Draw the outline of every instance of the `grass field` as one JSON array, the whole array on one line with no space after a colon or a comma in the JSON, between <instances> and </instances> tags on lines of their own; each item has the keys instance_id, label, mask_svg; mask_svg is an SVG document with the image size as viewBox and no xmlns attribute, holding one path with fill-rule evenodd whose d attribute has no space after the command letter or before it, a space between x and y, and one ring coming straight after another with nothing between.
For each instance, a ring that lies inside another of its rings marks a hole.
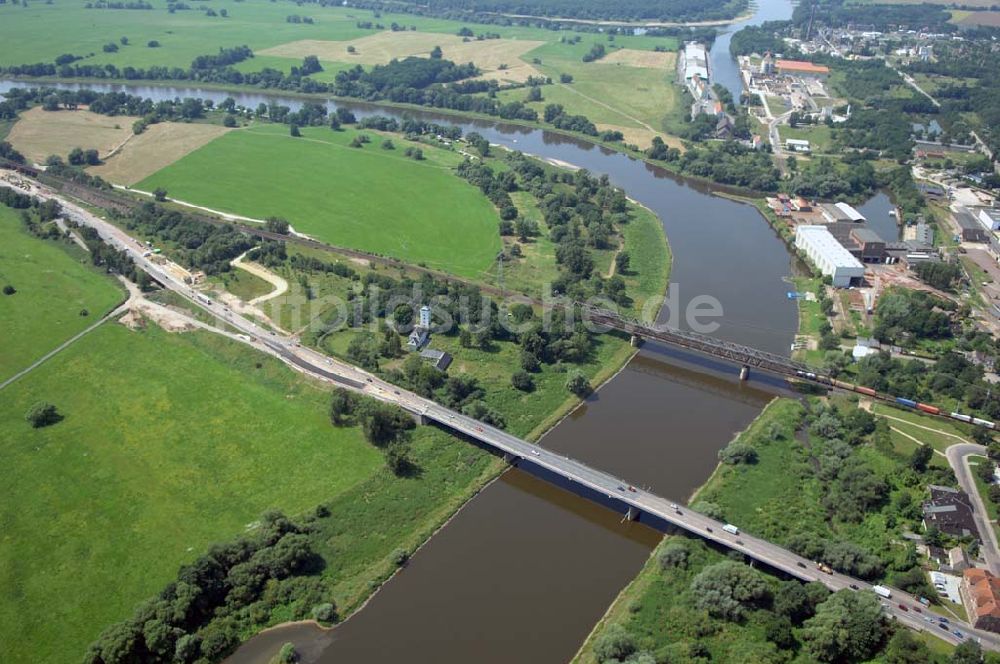
<instances>
[{"instance_id":1,"label":"grass field","mask_svg":"<svg viewBox=\"0 0 1000 664\"><path fill-rule=\"evenodd\" d=\"M522 82L527 76L540 73L558 80L560 72L574 75L574 86L546 86L550 102L563 104L571 114L585 114L602 128L622 131L628 142L646 146L654 135L664 131L663 118L677 101L672 53L654 53L654 48L675 51L678 42L674 37L618 36L611 43L602 35L586 35L576 44L559 42L566 33L525 26L471 26L475 32L497 33L502 38L464 41L457 34L464 22L397 14L380 13L352 8L302 5L294 8L261 0L249 0L225 7L230 18L204 16L202 11L178 11L171 15L159 8L150 11L88 10L68 0L53 0L53 4L31 3L26 7L5 6L0 26L0 65L51 61L63 52L86 56L82 63L145 67L156 65L187 68L196 56L213 53L219 48L247 44L258 55L235 66L240 71L253 72L268 66L287 72L306 55L318 55L325 70L314 75L317 80L331 82L337 72L357 64L371 65L412 54L426 55L434 45L440 45L446 58L475 63L484 71L483 77ZM601 61L584 64L581 59L594 43L606 43L610 53ZM363 20L387 26L396 23L409 29L396 32L356 27ZM114 53L104 53L102 46L126 36L130 42ZM291 24L285 20L290 14L311 17L315 24ZM162 46L148 49L147 41L156 39ZM503 97L518 98L524 91L515 91ZM357 53L347 54L347 46L354 46Z\"/></svg>"},{"instance_id":2,"label":"grass field","mask_svg":"<svg viewBox=\"0 0 1000 664\"><path fill-rule=\"evenodd\" d=\"M369 66L388 63L391 59L400 59L410 56L428 57L435 46L441 46L443 58L458 63L472 62L483 71L483 77L516 82L522 82L530 76L540 76L539 72L520 58L526 53L546 42L535 40L497 39L478 41L465 41L457 35L426 32L392 32L386 31L347 41L321 41L309 39L292 42L261 51L261 55L292 58L298 61L308 55L315 55L322 61L330 61ZM354 48L353 53L348 52L348 48Z\"/></svg>"},{"instance_id":3,"label":"grass field","mask_svg":"<svg viewBox=\"0 0 1000 664\"><path fill-rule=\"evenodd\" d=\"M162 169L191 152L203 146L230 130L221 126L204 123L173 123L167 122L151 125L140 135L132 136L117 153L107 159L105 163L87 170L116 184L132 185Z\"/></svg>"},{"instance_id":4,"label":"grass field","mask_svg":"<svg viewBox=\"0 0 1000 664\"><path fill-rule=\"evenodd\" d=\"M0 445L6 498L0 507L0 582L5 600L0 607L0 640L5 661L75 662L102 627L129 614L135 603L158 591L182 563L203 552L210 543L235 537L268 507L297 513L340 494L382 468L381 454L365 442L357 428L335 429L328 424L325 393L309 386L280 363L206 333L171 335L154 326L137 333L110 322L8 389L0 403ZM46 429L32 430L23 419L24 410L39 398L56 404L66 420Z\"/></svg>"},{"instance_id":5,"label":"grass field","mask_svg":"<svg viewBox=\"0 0 1000 664\"><path fill-rule=\"evenodd\" d=\"M1000 27L1000 12L990 11L975 11L953 10L951 22L955 23L962 26L977 26Z\"/></svg>"},{"instance_id":6,"label":"grass field","mask_svg":"<svg viewBox=\"0 0 1000 664\"><path fill-rule=\"evenodd\" d=\"M372 11L335 6L292 5L261 0L229 2L213 7L217 11L225 7L230 17L210 17L197 10L168 13L164 4L155 4L155 9L146 11L84 9L83 4L69 0L53 0L52 4L29 3L27 7L0 4L0 65L46 62L65 52L88 57L82 62L99 64L112 63L121 67L175 66L187 68L195 57L216 52L218 48L247 44L255 53L299 41L342 42L344 56L329 59L350 62L346 57L346 43L351 40L380 36L381 30L357 28L359 20L390 26L394 22L412 30L390 34L407 39L413 31L454 37L465 22L383 12L377 18ZM561 33L533 27L490 25L472 27L473 31L497 33L505 40L557 42ZM618 43L633 49L652 50L654 45L676 46L674 38L618 37ZM286 19L293 14L314 19L314 25L288 23ZM497 40L474 41L470 43L487 50L512 48L489 43ZM110 42L118 43L119 51L106 54L101 47ZM146 47L150 39L160 42L159 48ZM120 37L128 37L129 45L120 45Z\"/></svg>"},{"instance_id":7,"label":"grass field","mask_svg":"<svg viewBox=\"0 0 1000 664\"><path fill-rule=\"evenodd\" d=\"M47 112L38 106L21 114L20 118L12 127L8 139L12 145L34 163L42 163L50 155L66 156L73 148L97 149L102 158L132 135L132 125L136 118L125 116L110 117L82 110Z\"/></svg>"},{"instance_id":8,"label":"grass field","mask_svg":"<svg viewBox=\"0 0 1000 664\"><path fill-rule=\"evenodd\" d=\"M601 129L623 131L626 142L648 147L654 135L664 133L663 120L679 102L680 94L674 83L676 53L631 48L611 49L606 58L585 64L581 58L599 39L586 37L578 44L550 43L527 53L523 58L540 61L535 67L557 82L541 89L545 100L529 104L541 114L548 103L562 104L570 113L585 115ZM524 100L524 90L510 90L498 95L503 101ZM561 74L570 74L574 81L569 85L558 83Z\"/></svg>"},{"instance_id":9,"label":"grass field","mask_svg":"<svg viewBox=\"0 0 1000 664\"><path fill-rule=\"evenodd\" d=\"M361 149L347 147L358 131L333 132L327 128L304 128L300 139L290 137L286 126L268 125L230 132L137 184L144 191L163 186L173 198L255 218L274 215L286 217L297 230L329 243L395 257L464 276L476 276L489 269L501 245L497 227L499 218L492 204L474 187L449 171L463 159L456 153L421 145L427 160L418 162L403 156L406 142L395 136L396 150L381 149L381 137L371 131L372 142Z\"/></svg>"},{"instance_id":10,"label":"grass field","mask_svg":"<svg viewBox=\"0 0 1000 664\"><path fill-rule=\"evenodd\" d=\"M92 324L125 298L124 290L116 282L89 266L82 250L68 244L64 247L33 237L24 231L17 211L0 205L0 287L10 284L18 291L13 295L0 295L0 381L23 369L74 335ZM90 313L86 316L80 315L83 308Z\"/></svg>"},{"instance_id":11,"label":"grass field","mask_svg":"<svg viewBox=\"0 0 1000 664\"><path fill-rule=\"evenodd\" d=\"M811 152L815 154L822 154L830 152L832 145L832 140L831 129L824 125L817 125L811 126L801 125L795 128L785 125L779 125L779 134L782 140L793 139L809 140Z\"/></svg>"}]
</instances>

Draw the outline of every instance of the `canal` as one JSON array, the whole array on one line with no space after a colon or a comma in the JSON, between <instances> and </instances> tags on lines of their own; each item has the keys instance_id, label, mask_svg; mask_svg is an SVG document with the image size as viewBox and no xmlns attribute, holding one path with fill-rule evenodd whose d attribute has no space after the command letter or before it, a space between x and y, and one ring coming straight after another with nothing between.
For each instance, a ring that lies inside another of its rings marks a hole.
<instances>
[{"instance_id":1,"label":"canal","mask_svg":"<svg viewBox=\"0 0 1000 664\"><path fill-rule=\"evenodd\" d=\"M250 640L228 661L232 664L264 664L286 640L296 643L306 662L540 663L553 664L568 661L621 588L637 573L661 534L514 468L470 501L361 611L330 632L305 624L276 629ZM482 133L491 142L608 175L612 182L661 218L674 256L671 280L679 304L660 313L664 321L697 297L715 297L724 313L715 336L786 354L797 326L795 305L785 297L792 259L783 243L754 208L712 195L711 185L690 183L656 167L600 147L542 130L407 111L408 115L424 117ZM718 450L751 421L781 387L779 382L753 374L749 383L740 383L733 368L649 344L616 376L548 434L540 443L681 502L686 500L715 468ZM177 87L92 85L95 90L118 89L154 99L195 96L220 101L229 95L248 108L272 100L295 108L301 101L274 96ZM358 114L402 115L400 111L347 103ZM777 19L775 6L790 12L790 4L762 2L761 20ZM723 35L712 52L714 71L722 71L715 54ZM0 93L15 84L0 81Z\"/></svg>"}]
</instances>

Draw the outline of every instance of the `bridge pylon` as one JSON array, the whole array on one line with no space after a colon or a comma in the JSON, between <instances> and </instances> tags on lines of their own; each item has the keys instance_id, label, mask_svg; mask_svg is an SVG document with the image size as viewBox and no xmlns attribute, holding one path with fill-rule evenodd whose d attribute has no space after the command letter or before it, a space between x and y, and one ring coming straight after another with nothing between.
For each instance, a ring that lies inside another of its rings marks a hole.
<instances>
[{"instance_id":1,"label":"bridge pylon","mask_svg":"<svg viewBox=\"0 0 1000 664\"><path fill-rule=\"evenodd\" d=\"M637 334L632 334L630 338L630 345L633 347L640 347L642 344L642 337Z\"/></svg>"},{"instance_id":2,"label":"bridge pylon","mask_svg":"<svg viewBox=\"0 0 1000 664\"><path fill-rule=\"evenodd\" d=\"M640 514L640 510L634 506L630 505L626 514L626 519L630 521L634 521L638 519Z\"/></svg>"},{"instance_id":3,"label":"bridge pylon","mask_svg":"<svg viewBox=\"0 0 1000 664\"><path fill-rule=\"evenodd\" d=\"M750 369L748 365L743 365L740 370L739 375L740 381L745 381L749 379Z\"/></svg>"}]
</instances>

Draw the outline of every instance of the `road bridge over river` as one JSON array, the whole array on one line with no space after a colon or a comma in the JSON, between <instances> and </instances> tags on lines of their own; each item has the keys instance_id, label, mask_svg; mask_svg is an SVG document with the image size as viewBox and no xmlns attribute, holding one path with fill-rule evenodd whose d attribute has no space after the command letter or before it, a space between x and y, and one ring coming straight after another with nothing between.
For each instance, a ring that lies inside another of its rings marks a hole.
<instances>
[{"instance_id":1,"label":"road bridge over river","mask_svg":"<svg viewBox=\"0 0 1000 664\"><path fill-rule=\"evenodd\" d=\"M677 528L738 552L773 569L806 582L818 582L833 590L871 591L872 584L840 573L824 573L811 561L766 540L746 533L733 534L722 529L724 524L643 489L631 486L627 481L524 440L400 388L354 366L299 345L295 338L279 336L180 282L173 273L147 256L143 245L116 226L33 182L33 190L20 190L36 197L56 199L63 205L64 214L75 222L93 227L107 244L127 252L136 264L159 283L239 332L237 336L250 346L277 357L307 375L335 383L407 410L423 422L433 423L474 440L502 454L511 464L532 464L578 488L583 495L620 508L629 519L656 521ZM893 588L891 599L881 601L887 615L912 629L929 632L953 644L969 638L977 638L985 648L1000 651L1000 637L955 620L945 625L932 618L913 596ZM737 362L757 362L756 366L781 374L796 370L789 360L725 342L711 348ZM699 339L669 330L665 332L680 344L703 353ZM645 325L633 328L639 334L662 334Z\"/></svg>"}]
</instances>

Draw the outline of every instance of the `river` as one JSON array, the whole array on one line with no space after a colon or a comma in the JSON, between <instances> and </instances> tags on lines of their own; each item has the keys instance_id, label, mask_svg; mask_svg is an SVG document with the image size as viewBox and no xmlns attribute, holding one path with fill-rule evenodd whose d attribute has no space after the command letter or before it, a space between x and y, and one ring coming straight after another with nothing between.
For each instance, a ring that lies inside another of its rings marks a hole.
<instances>
[{"instance_id":1,"label":"river","mask_svg":"<svg viewBox=\"0 0 1000 664\"><path fill-rule=\"evenodd\" d=\"M264 664L286 640L296 643L306 662L345 662L524 663L555 664L568 661L614 597L639 570L661 534L640 523L622 522L622 516L519 469L512 469L467 504L360 612L330 632L306 624L280 628L252 639L228 660L231 664ZM712 185L690 183L654 166L591 144L542 130L419 112L408 113L478 131L492 142L608 175L611 181L661 217L674 257L671 279L682 308L696 296L716 297L725 312L716 335L775 352L787 352L797 325L795 304L785 297L792 260L784 244L754 208L711 195ZM748 424L781 387L780 382L758 374L740 384L735 368L649 344L625 368L544 438L543 444L682 502L712 473L719 449ZM277 101L295 108L301 101L274 96L174 87L92 85L96 90L119 89L156 99L191 96L221 100L228 96L253 109L260 101ZM753 20L776 18L776 5L790 12L790 4L766 1ZM399 111L346 103L358 114L401 115ZM715 54L725 34L711 51L716 73L724 71ZM0 93L14 85L0 80Z\"/></svg>"}]
</instances>

